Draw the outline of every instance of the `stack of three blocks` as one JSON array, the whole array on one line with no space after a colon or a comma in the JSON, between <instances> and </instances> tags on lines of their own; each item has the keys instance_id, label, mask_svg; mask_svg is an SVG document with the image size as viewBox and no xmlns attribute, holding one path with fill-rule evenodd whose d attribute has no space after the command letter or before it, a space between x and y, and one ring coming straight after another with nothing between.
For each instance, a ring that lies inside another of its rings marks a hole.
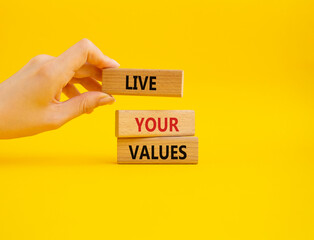
<instances>
[{"instance_id":1,"label":"stack of three blocks","mask_svg":"<svg viewBox=\"0 0 314 240\"><path fill-rule=\"evenodd\" d=\"M116 110L116 137L118 138L117 145L117 163L153 163L194 164L198 163L198 138L194 137L195 131L195 112L192 110ZM127 95L159 96L182 97L183 91L183 71L177 70L110 69L105 69L103 72L103 91L110 94Z\"/></svg>"}]
</instances>

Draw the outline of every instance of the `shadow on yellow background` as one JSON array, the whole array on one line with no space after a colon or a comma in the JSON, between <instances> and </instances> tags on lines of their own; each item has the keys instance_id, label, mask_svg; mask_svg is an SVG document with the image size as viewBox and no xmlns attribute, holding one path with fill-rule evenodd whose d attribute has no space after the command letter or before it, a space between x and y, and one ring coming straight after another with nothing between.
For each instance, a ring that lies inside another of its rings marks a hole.
<instances>
[{"instance_id":1,"label":"shadow on yellow background","mask_svg":"<svg viewBox=\"0 0 314 240\"><path fill-rule=\"evenodd\" d=\"M172 98L116 96L116 104L97 109L93 114L80 117L57 130L26 138L0 141L0 239L242 239L313 239L314 131L314 4L310 1L233 1L229 0L161 1L55 1L29 1L5 2L0 4L0 82L17 72L32 57L39 54L58 55L82 38L89 38L107 55L113 58L126 68L184 69L184 98ZM170 165L116 165L116 140L114 134L114 113L115 109L192 109L196 111L196 134L199 138L199 164L194 166Z\"/></svg>"}]
</instances>

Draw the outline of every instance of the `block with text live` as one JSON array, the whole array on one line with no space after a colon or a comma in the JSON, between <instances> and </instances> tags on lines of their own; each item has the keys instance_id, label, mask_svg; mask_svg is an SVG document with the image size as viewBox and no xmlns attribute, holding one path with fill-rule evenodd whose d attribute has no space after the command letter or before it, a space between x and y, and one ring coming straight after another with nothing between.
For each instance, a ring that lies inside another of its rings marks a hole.
<instances>
[{"instance_id":1,"label":"block with text live","mask_svg":"<svg viewBox=\"0 0 314 240\"><path fill-rule=\"evenodd\" d=\"M103 69L102 76L102 90L107 93L114 95L127 95L150 96L178 97L183 97L183 70L167 70L145 69L134 69L112 68Z\"/></svg>"}]
</instances>

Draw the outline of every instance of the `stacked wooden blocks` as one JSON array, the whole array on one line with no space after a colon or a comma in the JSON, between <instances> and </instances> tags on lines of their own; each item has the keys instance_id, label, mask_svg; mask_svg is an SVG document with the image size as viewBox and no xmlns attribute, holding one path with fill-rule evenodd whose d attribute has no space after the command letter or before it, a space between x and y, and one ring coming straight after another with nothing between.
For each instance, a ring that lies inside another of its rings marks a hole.
<instances>
[{"instance_id":1,"label":"stacked wooden blocks","mask_svg":"<svg viewBox=\"0 0 314 240\"><path fill-rule=\"evenodd\" d=\"M118 138L117 145L117 159L118 163L165 163L194 164L198 162L198 138L194 137L195 131L195 112L191 110L116 110L116 137ZM150 70L128 69L105 69L103 72L103 91L110 94L127 95L162 96L175 96L182 97L183 89L183 71L173 70Z\"/></svg>"}]
</instances>

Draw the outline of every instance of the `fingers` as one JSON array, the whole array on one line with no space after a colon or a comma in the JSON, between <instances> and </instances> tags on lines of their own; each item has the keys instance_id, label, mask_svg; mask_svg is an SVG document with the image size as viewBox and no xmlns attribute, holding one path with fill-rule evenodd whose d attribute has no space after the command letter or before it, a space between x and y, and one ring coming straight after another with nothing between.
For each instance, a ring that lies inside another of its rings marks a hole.
<instances>
[{"instance_id":1,"label":"fingers","mask_svg":"<svg viewBox=\"0 0 314 240\"><path fill-rule=\"evenodd\" d=\"M116 61L106 56L90 41L85 38L70 48L55 59L55 63L58 67L60 71L66 73L70 74L77 71L79 69L87 62L90 64L95 66L100 69L105 68L113 67L117 67L120 65Z\"/></svg>"},{"instance_id":2,"label":"fingers","mask_svg":"<svg viewBox=\"0 0 314 240\"><path fill-rule=\"evenodd\" d=\"M88 77L86 78L74 78L64 87L62 91L68 98L72 98L81 94L74 84L76 84L77 83L82 85L86 90L91 91L101 91L102 89L102 88L99 82L92 78L88 78ZM61 98L57 99L58 100Z\"/></svg>"},{"instance_id":3,"label":"fingers","mask_svg":"<svg viewBox=\"0 0 314 240\"><path fill-rule=\"evenodd\" d=\"M62 92L62 89L58 91L55 97L56 100L59 101L60 101Z\"/></svg>"},{"instance_id":4,"label":"fingers","mask_svg":"<svg viewBox=\"0 0 314 240\"><path fill-rule=\"evenodd\" d=\"M102 87L100 83L94 79L92 78L86 77L88 78L74 78L69 82L72 83L78 83L82 85L86 90L91 91L102 91Z\"/></svg>"},{"instance_id":5,"label":"fingers","mask_svg":"<svg viewBox=\"0 0 314 240\"><path fill-rule=\"evenodd\" d=\"M87 113L91 113L96 107L104 105L111 104L115 102L115 99L111 96L105 93L99 92L87 92L77 96L76 96L64 102L57 105L59 109L58 108L58 113L61 117L58 118L62 121L60 123L61 125L70 120L82 114Z\"/></svg>"},{"instance_id":6,"label":"fingers","mask_svg":"<svg viewBox=\"0 0 314 240\"><path fill-rule=\"evenodd\" d=\"M83 66L76 71L74 77L76 78L80 78L91 77L99 81L103 80L102 79L102 70L93 65L89 64L90 63L85 63Z\"/></svg>"},{"instance_id":7,"label":"fingers","mask_svg":"<svg viewBox=\"0 0 314 240\"><path fill-rule=\"evenodd\" d=\"M80 93L76 87L71 83L69 83L62 89L64 90L62 90L65 95L69 98L72 98L76 96L80 95Z\"/></svg>"}]
</instances>

